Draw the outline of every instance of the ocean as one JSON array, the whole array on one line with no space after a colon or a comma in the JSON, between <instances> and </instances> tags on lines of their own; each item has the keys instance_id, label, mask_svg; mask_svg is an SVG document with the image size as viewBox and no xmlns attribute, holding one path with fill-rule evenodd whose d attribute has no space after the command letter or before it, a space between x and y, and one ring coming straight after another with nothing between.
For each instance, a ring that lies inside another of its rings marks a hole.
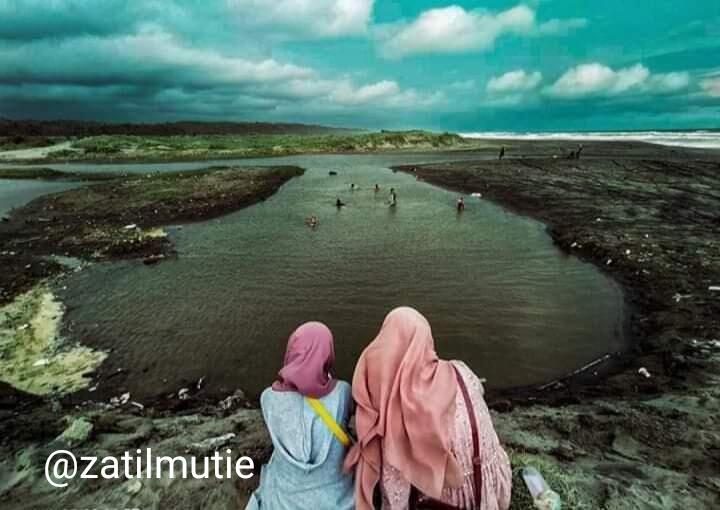
<instances>
[{"instance_id":1,"label":"ocean","mask_svg":"<svg viewBox=\"0 0 720 510\"><path fill-rule=\"evenodd\" d=\"M460 133L464 137L480 139L486 138L491 139L549 140L605 141L637 141L669 146L675 146L710 149L720 149L720 130L695 130L693 131L626 131L604 132L478 132Z\"/></svg>"}]
</instances>

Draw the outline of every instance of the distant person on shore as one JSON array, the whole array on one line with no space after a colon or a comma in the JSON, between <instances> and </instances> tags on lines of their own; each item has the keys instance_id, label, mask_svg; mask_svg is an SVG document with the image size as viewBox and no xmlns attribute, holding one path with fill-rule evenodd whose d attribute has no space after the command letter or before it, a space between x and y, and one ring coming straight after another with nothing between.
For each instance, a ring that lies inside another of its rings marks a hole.
<instances>
[{"instance_id":1,"label":"distant person on shore","mask_svg":"<svg viewBox=\"0 0 720 510\"><path fill-rule=\"evenodd\" d=\"M456 206L458 212L461 212L465 210L465 208L464 197L459 197L461 198L458 198Z\"/></svg>"},{"instance_id":2,"label":"distant person on shore","mask_svg":"<svg viewBox=\"0 0 720 510\"><path fill-rule=\"evenodd\" d=\"M507 510L510 505L512 474L509 460L497 437L484 397L482 382L463 362L440 360L436 354L430 325L422 315L412 308L402 307L389 313L376 337L361 354L354 373L352 391L356 406L356 424L358 439L345 458L345 469L355 469L355 501L357 510L372 510L376 488L382 501L382 510L395 510L413 508L445 508L491 510Z\"/></svg>"},{"instance_id":3,"label":"distant person on shore","mask_svg":"<svg viewBox=\"0 0 720 510\"><path fill-rule=\"evenodd\" d=\"M375 184L374 187L374 192L377 193L380 191L380 188L378 184Z\"/></svg>"},{"instance_id":4,"label":"distant person on shore","mask_svg":"<svg viewBox=\"0 0 720 510\"><path fill-rule=\"evenodd\" d=\"M581 153L584 147L583 148L583 144L579 144L578 148L575 154L575 159L579 160L580 159Z\"/></svg>"},{"instance_id":5,"label":"distant person on shore","mask_svg":"<svg viewBox=\"0 0 720 510\"><path fill-rule=\"evenodd\" d=\"M342 202L338 197L336 200L336 204L335 204L337 208L340 208L346 205L346 204Z\"/></svg>"},{"instance_id":6,"label":"distant person on shore","mask_svg":"<svg viewBox=\"0 0 720 510\"><path fill-rule=\"evenodd\" d=\"M391 188L390 197L390 204L389 202L390 207L395 207L397 204L397 196L395 192L394 188Z\"/></svg>"},{"instance_id":7,"label":"distant person on shore","mask_svg":"<svg viewBox=\"0 0 720 510\"><path fill-rule=\"evenodd\" d=\"M356 187L355 189L355 184L353 183L351 183L351 191L355 191Z\"/></svg>"},{"instance_id":8,"label":"distant person on shore","mask_svg":"<svg viewBox=\"0 0 720 510\"><path fill-rule=\"evenodd\" d=\"M500 152L499 154L499 158L497 159L502 160L504 158L505 154L505 147L503 146L501 146Z\"/></svg>"},{"instance_id":9,"label":"distant person on shore","mask_svg":"<svg viewBox=\"0 0 720 510\"><path fill-rule=\"evenodd\" d=\"M352 475L342 473L342 463L350 442L346 432L352 406L351 388L348 383L334 378L332 374L335 359L333 335L327 326L318 322L309 322L302 325L290 335L282 368L272 386L264 390L260 398L263 417L273 444L273 453L268 463L262 467L258 489L252 494L245 510L336 510L350 510L354 508ZM323 419L320 413L328 415Z\"/></svg>"}]
</instances>

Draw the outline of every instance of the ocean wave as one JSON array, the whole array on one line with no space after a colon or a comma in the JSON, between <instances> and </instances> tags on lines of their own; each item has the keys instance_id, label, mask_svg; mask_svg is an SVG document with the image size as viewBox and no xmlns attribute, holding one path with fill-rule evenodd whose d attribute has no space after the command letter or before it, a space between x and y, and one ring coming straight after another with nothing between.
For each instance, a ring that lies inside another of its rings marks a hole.
<instances>
[{"instance_id":1,"label":"ocean wave","mask_svg":"<svg viewBox=\"0 0 720 510\"><path fill-rule=\"evenodd\" d=\"M720 149L720 131L700 130L696 131L680 131L674 132L668 131L620 132L551 132L536 133L524 132L479 132L461 133L462 137L477 139L503 139L526 140L560 140L583 141L637 141L669 146L677 146L693 148Z\"/></svg>"}]
</instances>

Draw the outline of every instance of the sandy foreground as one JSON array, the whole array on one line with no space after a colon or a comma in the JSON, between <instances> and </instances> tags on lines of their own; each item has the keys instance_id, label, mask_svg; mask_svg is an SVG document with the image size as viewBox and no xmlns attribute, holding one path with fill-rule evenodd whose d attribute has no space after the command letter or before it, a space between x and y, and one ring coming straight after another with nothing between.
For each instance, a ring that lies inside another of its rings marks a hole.
<instances>
[{"instance_id":1,"label":"sandy foreground","mask_svg":"<svg viewBox=\"0 0 720 510\"><path fill-rule=\"evenodd\" d=\"M507 160L398 168L425 180L467 194L474 193L545 222L558 247L600 267L624 286L628 302L630 332L635 344L632 351L579 376L547 386L488 395L498 432L517 469L528 463L537 466L564 498L565 508L612 509L720 508L720 289L720 225L720 154L663 148L640 144L587 144L580 160L565 159L570 148L562 143L498 142L492 147L508 144ZM78 480L65 489L52 488L44 479L43 464L48 454L62 445L79 455L121 455L124 451L147 447L165 456L205 454L221 447L263 462L272 450L258 410L251 408L241 392L220 401L203 400L196 388L189 388L189 398L176 398L162 406L137 406L130 397L109 403L73 403L46 395L35 398L6 386L0 392L0 502L3 508L241 508L256 480ZM40 320L52 303L41 286L42 273L4 299L14 305L24 295L24 306L12 310L15 329L29 323L39 326L21 330L26 337L53 321ZM532 509L519 482L513 498L513 509ZM23 213L23 218L40 218L46 202L38 201ZM13 231L13 218L0 241L16 240L25 227ZM40 220L32 229L46 229L48 223Z\"/></svg>"}]
</instances>

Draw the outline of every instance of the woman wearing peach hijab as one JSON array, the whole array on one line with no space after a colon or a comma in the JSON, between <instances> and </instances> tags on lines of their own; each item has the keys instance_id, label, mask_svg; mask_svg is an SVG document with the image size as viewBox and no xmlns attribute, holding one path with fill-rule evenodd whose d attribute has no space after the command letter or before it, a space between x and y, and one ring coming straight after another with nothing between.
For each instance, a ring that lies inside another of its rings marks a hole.
<instances>
[{"instance_id":1,"label":"woman wearing peach hijab","mask_svg":"<svg viewBox=\"0 0 720 510\"><path fill-rule=\"evenodd\" d=\"M403 307L394 310L388 314L377 337L362 353L354 374L352 391L356 404L356 426L359 440L350 451L345 462L345 469L356 469L355 500L357 510L373 509L375 490L378 486L383 510L405 510L418 504L422 507L493 510L507 510L510 504L511 472L509 460L496 435L487 406L484 401L482 383L463 362L441 360L436 356L430 325L420 313L411 308Z\"/></svg>"}]
</instances>

